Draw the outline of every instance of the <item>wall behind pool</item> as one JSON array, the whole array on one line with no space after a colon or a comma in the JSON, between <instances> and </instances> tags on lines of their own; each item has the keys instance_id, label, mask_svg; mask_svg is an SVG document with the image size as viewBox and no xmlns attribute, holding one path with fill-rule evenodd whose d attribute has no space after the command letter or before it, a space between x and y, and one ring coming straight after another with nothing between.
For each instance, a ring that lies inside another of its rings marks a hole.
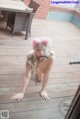
<instances>
[{"instance_id":1,"label":"wall behind pool","mask_svg":"<svg viewBox=\"0 0 80 119\"><path fill-rule=\"evenodd\" d=\"M48 15L48 19L54 20L53 19L57 20L70 21L72 20L73 14L63 13L62 12L50 11Z\"/></svg>"},{"instance_id":2,"label":"wall behind pool","mask_svg":"<svg viewBox=\"0 0 80 119\"><path fill-rule=\"evenodd\" d=\"M78 18L78 17L74 15L74 17L72 19L72 23L76 25L76 26L80 28L80 18Z\"/></svg>"},{"instance_id":3,"label":"wall behind pool","mask_svg":"<svg viewBox=\"0 0 80 119\"><path fill-rule=\"evenodd\" d=\"M51 20L55 20L53 19L58 20L59 20L71 22L76 25L76 26L80 28L80 11L76 11L73 9L66 8L58 7L52 7L49 12L48 15L47 19Z\"/></svg>"}]
</instances>

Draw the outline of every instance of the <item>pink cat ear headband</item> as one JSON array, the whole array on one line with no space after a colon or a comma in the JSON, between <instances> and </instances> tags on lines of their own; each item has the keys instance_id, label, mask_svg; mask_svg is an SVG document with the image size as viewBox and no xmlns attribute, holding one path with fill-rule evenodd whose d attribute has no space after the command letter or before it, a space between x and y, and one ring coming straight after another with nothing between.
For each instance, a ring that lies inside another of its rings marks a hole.
<instances>
[{"instance_id":1,"label":"pink cat ear headband","mask_svg":"<svg viewBox=\"0 0 80 119\"><path fill-rule=\"evenodd\" d=\"M49 47L51 41L50 38L46 37L38 37L40 38L35 38L32 40L32 44L34 49L41 48L39 49L44 49L44 47L47 48Z\"/></svg>"},{"instance_id":2,"label":"pink cat ear headband","mask_svg":"<svg viewBox=\"0 0 80 119\"><path fill-rule=\"evenodd\" d=\"M36 47L39 43L39 40L38 42L35 38L33 41L33 45ZM48 39L47 41L46 39L42 41L43 46L44 45L47 45L48 43Z\"/></svg>"}]
</instances>

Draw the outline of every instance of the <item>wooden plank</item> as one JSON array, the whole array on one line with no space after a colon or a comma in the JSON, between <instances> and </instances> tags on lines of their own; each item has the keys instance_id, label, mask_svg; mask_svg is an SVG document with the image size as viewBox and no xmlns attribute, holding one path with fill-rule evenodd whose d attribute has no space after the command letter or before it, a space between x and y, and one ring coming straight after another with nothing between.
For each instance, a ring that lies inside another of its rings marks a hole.
<instances>
[{"instance_id":1,"label":"wooden plank","mask_svg":"<svg viewBox=\"0 0 80 119\"><path fill-rule=\"evenodd\" d=\"M4 84L4 87L7 85L11 87L12 87L12 85L16 86L20 86L20 85L23 81L23 75L0 75L0 87L3 87ZM73 75L73 78L69 78L65 77L64 79L64 77L60 78L59 77L55 79L55 78L52 77L52 79L51 77L48 83L48 85L53 85L60 84L64 84L65 83L69 85L70 82L70 84L73 83L79 83L80 81L79 77L76 77L76 79ZM36 78L32 78L30 81L29 85L35 85ZM39 82L39 84L40 84L40 83Z\"/></svg>"},{"instance_id":2,"label":"wooden plank","mask_svg":"<svg viewBox=\"0 0 80 119\"><path fill-rule=\"evenodd\" d=\"M0 72L0 74L7 73L9 74L9 72L17 73L21 73L25 70L26 60L25 63L22 65L17 64L16 66L13 62L13 65L0 66L1 67ZM63 71L66 75L66 71L68 73L79 73L80 68L75 67L77 68L69 68L71 67L67 68L63 67L65 68L55 67L52 69L53 74L57 72L58 74L58 72L63 73ZM62 66L63 66L63 65L62 64Z\"/></svg>"},{"instance_id":3,"label":"wooden plank","mask_svg":"<svg viewBox=\"0 0 80 119\"><path fill-rule=\"evenodd\" d=\"M6 88L9 87L7 88L12 87L18 87L22 86L23 82L23 79L16 81L0 81L0 88ZM33 79L34 80L30 80L29 85L30 86L32 86L36 85L36 81Z\"/></svg>"},{"instance_id":4,"label":"wooden plank","mask_svg":"<svg viewBox=\"0 0 80 119\"><path fill-rule=\"evenodd\" d=\"M61 115L59 111L59 108L61 107L59 107L62 100L63 100L65 99L63 98L55 98L57 99L53 99L49 102L42 100L27 101L23 102L25 101L21 102L16 102L8 103L0 104L1 109L4 110L4 109L9 110L11 114L17 113L21 113L26 112L26 113L29 112L32 113L30 112L35 111L40 110L38 111L42 110L40 111L45 110L43 111L47 110L51 110L49 111L57 109L56 110L58 116ZM68 102L69 106L71 102L73 97L66 97L68 98L64 98L69 101ZM53 111L53 114L51 116L55 115Z\"/></svg>"},{"instance_id":5,"label":"wooden plank","mask_svg":"<svg viewBox=\"0 0 80 119\"><path fill-rule=\"evenodd\" d=\"M23 40L18 40L20 41L15 40L14 42L13 38L11 41L7 39L6 41L4 38L4 41L1 37L0 40L0 48L4 49L5 48L10 47L11 49L14 48L18 48L16 47L21 48L19 47L23 48L27 47L25 48L29 47L27 46L31 47L31 42L29 40L25 40L23 43Z\"/></svg>"},{"instance_id":6,"label":"wooden plank","mask_svg":"<svg viewBox=\"0 0 80 119\"><path fill-rule=\"evenodd\" d=\"M30 110L42 110L40 109L44 110L42 109L54 108L58 107L60 102L62 99L62 98L58 100L57 97L56 99L52 99L49 103L49 101L40 100L26 101L20 102L22 101L18 102L18 101L7 103L3 103L1 104L0 102L0 109L5 110L3 109L10 110L10 113L14 113L19 112L26 111L26 112ZM71 103L72 98L70 97L68 97ZM15 107L16 108L11 108L11 107Z\"/></svg>"},{"instance_id":7,"label":"wooden plank","mask_svg":"<svg viewBox=\"0 0 80 119\"><path fill-rule=\"evenodd\" d=\"M64 64L58 66L54 65L52 69L52 72L64 72L65 73L65 72L79 72L80 69L80 66L75 66L74 68L73 66L64 66ZM9 62L6 63L4 66L3 64L0 67L1 67L1 69L6 70L6 69L12 69L12 70L18 69L18 70L21 70L21 69L23 70L24 67L24 64L26 66L26 59L24 60L23 64L20 64L19 61L18 62L15 62L13 61L12 64L11 63L9 64ZM61 67L62 66L62 67ZM64 67L63 66L64 66Z\"/></svg>"},{"instance_id":8,"label":"wooden plank","mask_svg":"<svg viewBox=\"0 0 80 119\"><path fill-rule=\"evenodd\" d=\"M49 95L50 93L51 99L52 100L53 99L60 98L64 97L64 98L72 96L74 96L75 93L77 88L75 89L71 89L65 90L59 91L61 90L48 91ZM41 98L38 91L34 92L28 92L27 90L24 97L21 101L20 99L21 102L28 101L41 100L43 99ZM12 94L13 94L17 92L17 89L15 92L11 92L5 93L0 94L0 104L4 103L17 102L12 100L11 99ZM19 92L20 92L20 91L19 90Z\"/></svg>"},{"instance_id":9,"label":"wooden plank","mask_svg":"<svg viewBox=\"0 0 80 119\"><path fill-rule=\"evenodd\" d=\"M40 119L44 119L42 118L47 119L52 117L53 118L58 118L63 116L56 110L58 109L53 108L55 109L51 109L37 110L33 110L26 112L22 112L10 114L10 119L12 118L23 119L21 118L26 119L26 117L29 119L33 118L34 119L38 119L36 118ZM57 112L57 113L56 114L56 112Z\"/></svg>"},{"instance_id":10,"label":"wooden plank","mask_svg":"<svg viewBox=\"0 0 80 119\"><path fill-rule=\"evenodd\" d=\"M77 84L69 84L71 85L66 84L62 84L52 85L48 85L46 88L47 92L52 92L54 94L54 92L55 92L58 91L56 92L61 91L66 91L64 92L69 91L73 89L73 90L77 89L77 88L79 84L80 83L75 83ZM9 87L8 86L0 88L0 92L1 96L3 93L4 95L8 94L12 94L20 92L22 92L22 88L24 88L20 86L18 87ZM41 88L41 85L36 85L38 86L28 86L26 90L26 93L31 93L32 92L37 93L35 92L40 92ZM54 95L53 95L53 96L54 96Z\"/></svg>"},{"instance_id":11,"label":"wooden plank","mask_svg":"<svg viewBox=\"0 0 80 119\"><path fill-rule=\"evenodd\" d=\"M0 42L0 49L5 49L3 48L8 49L12 49L16 48L17 49L18 48L19 50L21 46L21 49L27 48L27 47L31 48L32 47L30 43L31 42L27 42L25 45L22 41L22 45L20 42L16 43L8 43ZM63 45L59 45L58 48L60 49L64 49L63 52L64 52L64 50L66 51L67 50L68 52L71 47L71 51L75 51L76 52L74 49L74 46L78 51L79 47L78 46L79 44L71 46L72 45L66 45L66 43L63 47ZM55 48L56 52L58 50L56 46ZM53 47L52 49L54 50ZM26 44L27 44L27 45L26 46Z\"/></svg>"},{"instance_id":12,"label":"wooden plank","mask_svg":"<svg viewBox=\"0 0 80 119\"><path fill-rule=\"evenodd\" d=\"M23 57L24 56L20 57L16 56L13 57L9 56L3 57L5 56L1 57L0 58L0 65L2 70L3 68L6 69L7 67L14 68L16 67L20 69L21 68L23 68L26 64L26 62L27 56ZM71 72L75 71L78 72L80 69L80 65L69 65L69 61L66 61L66 64L65 62L61 63L60 61L60 63L56 61L56 63L54 63L52 71L55 72L59 71L57 72L62 71L66 72L73 71ZM65 66L64 67L64 65L65 65ZM64 69L65 69L65 70L64 71Z\"/></svg>"},{"instance_id":13,"label":"wooden plank","mask_svg":"<svg viewBox=\"0 0 80 119\"><path fill-rule=\"evenodd\" d=\"M79 83L70 83L66 84L68 83L62 83L64 84L60 84L52 85L54 84L50 85L49 85L46 87L47 91L54 91L52 90L56 91L54 90L58 91L61 90L59 91L65 90L76 89L78 87ZM41 89L41 85L42 86L39 82L39 86L37 83L37 87L34 81L34 85L30 85L30 83L27 90L29 92L34 92L42 90ZM12 87L7 84L4 88L4 84L0 89L1 91L1 89L5 91L4 89L9 89L10 90L11 88L11 92L22 89L22 85L21 87L22 84L19 85L21 86L12 86Z\"/></svg>"},{"instance_id":14,"label":"wooden plank","mask_svg":"<svg viewBox=\"0 0 80 119\"><path fill-rule=\"evenodd\" d=\"M5 67L2 69L0 69L0 73L1 75L4 74L5 75L6 74L10 74L10 75L14 74L19 75L20 73L20 75L24 74L24 71L25 67L24 65L23 69L19 70L19 68L16 68L16 70L8 67L9 68L5 68ZM78 71L73 72L71 71L68 72L64 71L66 72L60 71L56 72L58 71L53 71L52 74L52 76L56 77L54 76L59 77L72 77L72 75L77 76L75 75L80 76L80 72Z\"/></svg>"},{"instance_id":15,"label":"wooden plank","mask_svg":"<svg viewBox=\"0 0 80 119\"><path fill-rule=\"evenodd\" d=\"M2 110L6 109L9 110L11 115L19 114L19 113L23 114L23 112L26 113L24 112L29 113L30 113L31 116L32 112L39 111L39 114L42 110L44 113L45 114L48 109L50 113L51 110L53 110L53 112L49 118L54 117L54 116L58 118L58 116L59 116L63 115L59 112L59 105L63 99L64 98L59 98L57 99L53 99L49 102L43 101L45 100L40 100L26 101L27 102L24 101L20 102L22 101L18 102L12 102L1 104L0 105L0 106ZM67 97L67 98L69 101L68 105L70 102L71 104L72 97ZM56 116L55 114L55 110L57 114ZM49 117L49 114L48 115Z\"/></svg>"}]
</instances>

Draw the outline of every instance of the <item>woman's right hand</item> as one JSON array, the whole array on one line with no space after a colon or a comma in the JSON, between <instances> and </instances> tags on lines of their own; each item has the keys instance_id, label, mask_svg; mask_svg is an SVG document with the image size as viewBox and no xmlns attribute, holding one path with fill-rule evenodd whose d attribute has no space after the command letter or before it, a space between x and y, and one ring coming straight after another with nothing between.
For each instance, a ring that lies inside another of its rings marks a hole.
<instances>
[{"instance_id":1,"label":"woman's right hand","mask_svg":"<svg viewBox=\"0 0 80 119\"><path fill-rule=\"evenodd\" d=\"M12 101L13 100L18 100L19 101L20 100L24 97L24 93L18 93L11 96Z\"/></svg>"}]
</instances>

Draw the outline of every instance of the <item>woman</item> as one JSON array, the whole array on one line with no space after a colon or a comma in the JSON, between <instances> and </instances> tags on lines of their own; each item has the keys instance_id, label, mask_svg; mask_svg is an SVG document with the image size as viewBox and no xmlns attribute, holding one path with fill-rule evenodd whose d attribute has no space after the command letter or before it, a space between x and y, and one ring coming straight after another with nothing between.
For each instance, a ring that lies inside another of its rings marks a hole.
<instances>
[{"instance_id":1,"label":"woman","mask_svg":"<svg viewBox=\"0 0 80 119\"><path fill-rule=\"evenodd\" d=\"M41 83L42 81L42 87L40 93L41 97L46 100L50 100L50 98L48 94L45 90L46 86L48 82L51 70L53 65L54 59L54 52L53 54L51 50L50 52L51 43L51 39L47 37L38 37L40 38L36 38L32 39L32 41L33 51L28 54L27 57L26 68L24 78L24 82L23 89L21 93L14 94L11 98L11 99L16 100L16 99L19 100L23 98L26 90L26 88L28 85L31 75L32 72L37 71L38 77L38 79Z\"/></svg>"}]
</instances>

